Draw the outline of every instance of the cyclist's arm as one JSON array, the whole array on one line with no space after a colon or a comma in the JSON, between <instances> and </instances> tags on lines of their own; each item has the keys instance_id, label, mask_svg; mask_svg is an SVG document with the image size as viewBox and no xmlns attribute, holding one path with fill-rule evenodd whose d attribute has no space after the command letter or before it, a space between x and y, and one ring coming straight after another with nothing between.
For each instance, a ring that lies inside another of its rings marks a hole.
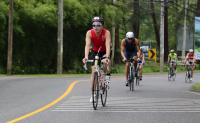
<instances>
[{"instance_id":1,"label":"cyclist's arm","mask_svg":"<svg viewBox=\"0 0 200 123\"><path fill-rule=\"evenodd\" d=\"M142 61L144 64L144 57L145 57L143 52L142 55Z\"/></svg>"},{"instance_id":2,"label":"cyclist's arm","mask_svg":"<svg viewBox=\"0 0 200 123\"><path fill-rule=\"evenodd\" d=\"M124 53L125 42L124 38L121 43L121 54L124 60L125 59L127 58L125 56Z\"/></svg>"},{"instance_id":3,"label":"cyclist's arm","mask_svg":"<svg viewBox=\"0 0 200 123\"><path fill-rule=\"evenodd\" d=\"M86 40L85 51L85 57L89 58L88 57L90 48L91 39L91 35L90 30L86 33L86 38L85 42Z\"/></svg>"},{"instance_id":4,"label":"cyclist's arm","mask_svg":"<svg viewBox=\"0 0 200 123\"><path fill-rule=\"evenodd\" d=\"M170 55L168 55L168 64L170 61Z\"/></svg>"},{"instance_id":5,"label":"cyclist's arm","mask_svg":"<svg viewBox=\"0 0 200 123\"><path fill-rule=\"evenodd\" d=\"M185 63L186 62L188 58L188 54L187 54L185 59Z\"/></svg>"},{"instance_id":6,"label":"cyclist's arm","mask_svg":"<svg viewBox=\"0 0 200 123\"><path fill-rule=\"evenodd\" d=\"M141 54L140 47L139 46L138 39L135 39L136 46L138 53L138 59Z\"/></svg>"},{"instance_id":7,"label":"cyclist's arm","mask_svg":"<svg viewBox=\"0 0 200 123\"><path fill-rule=\"evenodd\" d=\"M106 40L106 45L105 43L106 47L106 57L109 57L110 59L110 46L111 40L110 33L107 29L105 36Z\"/></svg>"},{"instance_id":8,"label":"cyclist's arm","mask_svg":"<svg viewBox=\"0 0 200 123\"><path fill-rule=\"evenodd\" d=\"M177 57L177 53L174 57L174 62L176 62Z\"/></svg>"},{"instance_id":9,"label":"cyclist's arm","mask_svg":"<svg viewBox=\"0 0 200 123\"><path fill-rule=\"evenodd\" d=\"M196 60L196 54L194 54L193 62L197 61Z\"/></svg>"}]
</instances>

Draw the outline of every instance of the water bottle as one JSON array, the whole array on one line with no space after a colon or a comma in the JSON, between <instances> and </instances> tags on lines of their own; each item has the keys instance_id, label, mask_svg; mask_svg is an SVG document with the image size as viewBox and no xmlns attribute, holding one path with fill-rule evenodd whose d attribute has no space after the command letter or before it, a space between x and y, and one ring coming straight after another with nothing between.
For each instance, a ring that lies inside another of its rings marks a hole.
<instances>
[{"instance_id":1,"label":"water bottle","mask_svg":"<svg viewBox=\"0 0 200 123\"><path fill-rule=\"evenodd\" d=\"M95 68L98 64L99 56L95 56Z\"/></svg>"}]
</instances>

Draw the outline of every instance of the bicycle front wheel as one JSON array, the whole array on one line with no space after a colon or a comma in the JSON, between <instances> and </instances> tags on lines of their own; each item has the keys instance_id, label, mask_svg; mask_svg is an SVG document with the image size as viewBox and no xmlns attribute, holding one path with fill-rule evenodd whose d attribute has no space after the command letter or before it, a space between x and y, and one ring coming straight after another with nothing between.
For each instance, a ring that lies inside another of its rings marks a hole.
<instances>
[{"instance_id":1,"label":"bicycle front wheel","mask_svg":"<svg viewBox=\"0 0 200 123\"><path fill-rule=\"evenodd\" d=\"M188 72L186 72L185 80L186 84L189 78L188 77Z\"/></svg>"},{"instance_id":2,"label":"bicycle front wheel","mask_svg":"<svg viewBox=\"0 0 200 123\"><path fill-rule=\"evenodd\" d=\"M134 88L134 77L135 73L133 68L131 72L131 77L130 90L132 90L133 92Z\"/></svg>"},{"instance_id":3,"label":"bicycle front wheel","mask_svg":"<svg viewBox=\"0 0 200 123\"><path fill-rule=\"evenodd\" d=\"M102 105L105 106L107 98L107 84L105 82L102 86L102 90L101 99Z\"/></svg>"},{"instance_id":4,"label":"bicycle front wheel","mask_svg":"<svg viewBox=\"0 0 200 123\"><path fill-rule=\"evenodd\" d=\"M170 68L168 71L168 81L171 81L171 77Z\"/></svg>"},{"instance_id":5,"label":"bicycle front wheel","mask_svg":"<svg viewBox=\"0 0 200 123\"><path fill-rule=\"evenodd\" d=\"M99 86L98 73L96 72L95 71L94 76L92 88L92 96L93 102L92 100L93 104L93 107L96 111L98 103L99 91Z\"/></svg>"},{"instance_id":6,"label":"bicycle front wheel","mask_svg":"<svg viewBox=\"0 0 200 123\"><path fill-rule=\"evenodd\" d=\"M172 77L173 81L174 81L176 77L176 73L174 67L173 69L173 76Z\"/></svg>"}]
</instances>

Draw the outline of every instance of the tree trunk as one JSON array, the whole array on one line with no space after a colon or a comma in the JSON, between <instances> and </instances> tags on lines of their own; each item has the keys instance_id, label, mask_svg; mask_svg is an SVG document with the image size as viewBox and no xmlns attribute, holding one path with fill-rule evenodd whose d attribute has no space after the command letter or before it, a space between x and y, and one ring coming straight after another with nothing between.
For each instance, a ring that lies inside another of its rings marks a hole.
<instances>
[{"instance_id":1,"label":"tree trunk","mask_svg":"<svg viewBox=\"0 0 200 123\"><path fill-rule=\"evenodd\" d=\"M156 38L158 49L159 52L160 50L160 37L159 30L157 26L156 18L154 10L154 7L153 0L149 0L151 1L151 5L152 17L154 26L154 30Z\"/></svg>"},{"instance_id":2,"label":"tree trunk","mask_svg":"<svg viewBox=\"0 0 200 123\"><path fill-rule=\"evenodd\" d=\"M114 56L115 59L115 63L120 63L121 62L121 58L120 47L119 34L119 25L117 25L115 31L115 38L116 42L115 47L115 58Z\"/></svg>"},{"instance_id":3,"label":"tree trunk","mask_svg":"<svg viewBox=\"0 0 200 123\"><path fill-rule=\"evenodd\" d=\"M165 5L164 9L165 13L163 14L165 14L164 19L164 48L165 46L164 51L164 61L167 61L168 59L168 5L167 7L168 3L165 3Z\"/></svg>"},{"instance_id":4,"label":"tree trunk","mask_svg":"<svg viewBox=\"0 0 200 123\"><path fill-rule=\"evenodd\" d=\"M132 28L134 33L134 37L137 38L138 38L139 34L139 19L138 21L139 17L138 19L139 15L139 10L138 12L139 8L139 0L134 0L134 8L133 15L134 19L132 24Z\"/></svg>"},{"instance_id":5,"label":"tree trunk","mask_svg":"<svg viewBox=\"0 0 200 123\"><path fill-rule=\"evenodd\" d=\"M200 17L200 0L198 0L197 3L197 11L196 16L199 17Z\"/></svg>"}]
</instances>

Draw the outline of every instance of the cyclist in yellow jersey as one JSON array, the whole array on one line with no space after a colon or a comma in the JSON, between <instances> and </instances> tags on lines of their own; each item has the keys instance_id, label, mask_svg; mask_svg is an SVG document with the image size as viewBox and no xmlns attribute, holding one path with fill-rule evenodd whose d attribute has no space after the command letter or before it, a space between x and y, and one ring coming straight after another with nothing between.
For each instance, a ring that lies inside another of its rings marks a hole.
<instances>
[{"instance_id":1,"label":"cyclist in yellow jersey","mask_svg":"<svg viewBox=\"0 0 200 123\"><path fill-rule=\"evenodd\" d=\"M173 52L175 51L173 50L174 49L170 50L170 54L168 56L168 63L173 63L174 63L174 66L176 72L176 64L177 54ZM170 64L170 70L172 66L171 64Z\"/></svg>"}]
</instances>

